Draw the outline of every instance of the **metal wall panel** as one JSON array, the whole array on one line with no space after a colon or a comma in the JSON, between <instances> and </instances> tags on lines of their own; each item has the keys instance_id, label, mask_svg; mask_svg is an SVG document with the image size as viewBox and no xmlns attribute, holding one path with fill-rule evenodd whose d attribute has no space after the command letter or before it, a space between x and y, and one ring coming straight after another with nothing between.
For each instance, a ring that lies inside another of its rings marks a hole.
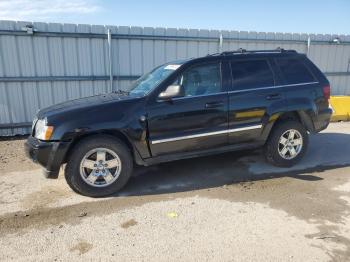
<instances>
[{"instance_id":1,"label":"metal wall panel","mask_svg":"<svg viewBox=\"0 0 350 262\"><path fill-rule=\"evenodd\" d=\"M49 23L38 23L6 21L0 21L0 135L27 134L30 130L28 126L37 110L53 104L71 99L109 92L111 92L109 50L111 54L113 80L112 89L127 89L134 79L158 65L173 60L202 56L212 53L239 49L274 49L278 47L286 49L294 49L302 53L308 53L309 58L315 63L327 74L332 86L332 95L350 95L350 36L340 35L300 34L261 32L207 30L188 29L114 26L84 25ZM26 34L26 25L32 25L34 29L34 34ZM111 46L108 45L107 36L108 28L112 34ZM332 42L338 36L340 43ZM308 37L311 41L311 45L308 51Z\"/></svg>"}]
</instances>

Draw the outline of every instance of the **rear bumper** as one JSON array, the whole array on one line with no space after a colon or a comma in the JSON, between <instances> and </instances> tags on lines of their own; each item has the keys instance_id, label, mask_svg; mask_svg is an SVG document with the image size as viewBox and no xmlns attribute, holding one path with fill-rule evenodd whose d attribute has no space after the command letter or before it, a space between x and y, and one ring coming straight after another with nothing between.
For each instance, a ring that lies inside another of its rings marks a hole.
<instances>
[{"instance_id":1,"label":"rear bumper","mask_svg":"<svg viewBox=\"0 0 350 262\"><path fill-rule=\"evenodd\" d=\"M327 128L330 122L333 111L331 108L327 108L327 109L320 111L318 115L315 117L314 122L314 127L316 132L319 132Z\"/></svg>"},{"instance_id":2,"label":"rear bumper","mask_svg":"<svg viewBox=\"0 0 350 262\"><path fill-rule=\"evenodd\" d=\"M69 147L70 142L51 142L41 141L31 136L27 140L25 144L25 152L27 156L34 162L40 164L44 169L44 173L47 178L57 178L61 164L63 163L65 156Z\"/></svg>"}]
</instances>

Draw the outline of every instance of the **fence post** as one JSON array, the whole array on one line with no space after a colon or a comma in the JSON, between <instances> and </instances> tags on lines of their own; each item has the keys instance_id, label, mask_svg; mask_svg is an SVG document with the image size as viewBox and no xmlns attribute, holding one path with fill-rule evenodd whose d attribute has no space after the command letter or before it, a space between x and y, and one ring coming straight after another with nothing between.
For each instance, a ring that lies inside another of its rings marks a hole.
<instances>
[{"instance_id":1,"label":"fence post","mask_svg":"<svg viewBox=\"0 0 350 262\"><path fill-rule=\"evenodd\" d=\"M112 44L111 35L111 31L109 28L107 31L108 50L109 67L109 71L110 89L111 93L113 90L113 72L112 67L113 63L112 58Z\"/></svg>"},{"instance_id":2,"label":"fence post","mask_svg":"<svg viewBox=\"0 0 350 262\"><path fill-rule=\"evenodd\" d=\"M220 34L219 39L219 52L222 53L223 49L223 36L224 35Z\"/></svg>"},{"instance_id":3,"label":"fence post","mask_svg":"<svg viewBox=\"0 0 350 262\"><path fill-rule=\"evenodd\" d=\"M307 54L305 55L309 56L310 49L311 45L311 40L310 35L307 40Z\"/></svg>"}]
</instances>

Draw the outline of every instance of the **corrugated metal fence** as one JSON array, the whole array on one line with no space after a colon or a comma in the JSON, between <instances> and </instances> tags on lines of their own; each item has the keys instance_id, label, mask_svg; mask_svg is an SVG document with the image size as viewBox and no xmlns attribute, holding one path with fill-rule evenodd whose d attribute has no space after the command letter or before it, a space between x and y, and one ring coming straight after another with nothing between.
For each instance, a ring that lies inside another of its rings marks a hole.
<instances>
[{"instance_id":1,"label":"corrugated metal fence","mask_svg":"<svg viewBox=\"0 0 350 262\"><path fill-rule=\"evenodd\" d=\"M34 114L38 109L67 100L111 91L118 88L126 89L131 82L144 73L156 66L165 62L178 59L201 56L213 53L241 48L248 49L274 49L278 47L286 49L293 49L306 54L326 73L332 84L332 95L350 95L350 36L293 34L234 31L200 30L188 29L127 27L46 23L39 23L0 21L0 135L24 134L29 132L29 126Z\"/></svg>"}]
</instances>

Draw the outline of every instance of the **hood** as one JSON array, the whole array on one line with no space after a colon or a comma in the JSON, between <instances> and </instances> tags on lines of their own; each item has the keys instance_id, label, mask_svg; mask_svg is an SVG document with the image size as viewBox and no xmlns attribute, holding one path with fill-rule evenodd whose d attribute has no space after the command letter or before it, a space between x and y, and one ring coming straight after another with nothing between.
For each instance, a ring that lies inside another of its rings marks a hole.
<instances>
[{"instance_id":1,"label":"hood","mask_svg":"<svg viewBox=\"0 0 350 262\"><path fill-rule=\"evenodd\" d=\"M50 117L52 115L59 114L67 112L79 110L100 106L108 103L112 103L117 102L121 100L127 100L135 98L129 96L117 93L107 93L109 94L98 95L82 98L71 100L50 106L46 108L42 109L37 113L37 117L40 118Z\"/></svg>"}]
</instances>

